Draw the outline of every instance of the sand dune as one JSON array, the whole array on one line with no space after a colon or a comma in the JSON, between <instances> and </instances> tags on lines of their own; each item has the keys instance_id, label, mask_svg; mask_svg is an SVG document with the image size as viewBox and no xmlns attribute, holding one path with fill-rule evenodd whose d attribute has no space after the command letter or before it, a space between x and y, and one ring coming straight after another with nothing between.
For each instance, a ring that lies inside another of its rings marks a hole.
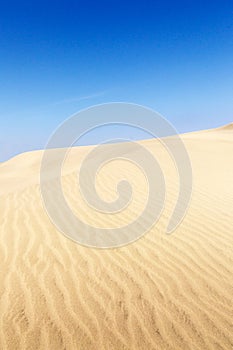
<instances>
[{"instance_id":1,"label":"sand dune","mask_svg":"<svg viewBox=\"0 0 233 350\"><path fill-rule=\"evenodd\" d=\"M178 189L178 180L174 164L160 143L155 140L141 141L158 159L164 172L167 189L167 196L164 210L157 224L144 236L132 244L116 249L102 250L83 247L70 240L57 231L44 211L40 195L39 174L42 151L31 152L19 155L0 165L0 349L47 349L52 350L69 349L92 350L107 349L155 349L174 350L233 349L233 137L232 124L222 128L186 134L182 136L190 156L193 170L193 193L190 208L182 223L172 235L165 235L164 231L175 203ZM63 178L64 192L71 207L85 221L100 227L124 225L141 211L146 199L146 182L140 171L127 162L108 164L97 180L98 191L106 201L116 197L115 187L122 175L133 183L134 197L131 205L124 212L114 215L95 212L80 199L79 188L75 184L77 171L81 161L89 151L90 147L81 147L71 150L64 166Z\"/></svg>"}]
</instances>

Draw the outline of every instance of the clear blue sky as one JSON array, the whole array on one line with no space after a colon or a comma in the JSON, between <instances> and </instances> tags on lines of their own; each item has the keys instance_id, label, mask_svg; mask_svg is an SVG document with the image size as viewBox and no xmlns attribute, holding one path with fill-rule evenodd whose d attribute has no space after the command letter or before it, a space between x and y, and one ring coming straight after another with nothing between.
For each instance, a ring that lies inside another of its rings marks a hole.
<instances>
[{"instance_id":1,"label":"clear blue sky","mask_svg":"<svg viewBox=\"0 0 233 350\"><path fill-rule=\"evenodd\" d=\"M2 161L20 152L44 147L49 136L59 123L82 108L103 102L118 101L133 102L151 107L159 112L172 122L179 132L183 132L214 127L233 121L233 0L209 1L154 1L109 1L68 1L9 1L3 0L0 4L0 110L1 119L0 140L0 160Z\"/></svg>"}]
</instances>

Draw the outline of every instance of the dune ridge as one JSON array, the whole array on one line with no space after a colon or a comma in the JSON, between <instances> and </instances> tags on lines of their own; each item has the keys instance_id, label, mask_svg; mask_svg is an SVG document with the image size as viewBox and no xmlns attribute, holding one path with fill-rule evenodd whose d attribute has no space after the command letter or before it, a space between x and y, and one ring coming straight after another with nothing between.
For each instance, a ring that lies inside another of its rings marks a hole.
<instances>
[{"instance_id":1,"label":"dune ridge","mask_svg":"<svg viewBox=\"0 0 233 350\"><path fill-rule=\"evenodd\" d=\"M171 236L166 236L164 232L176 199L178 188L176 169L160 143L155 140L141 141L158 159L164 172L167 188L167 197L164 210L157 224L138 241L121 248L106 250L92 249L76 244L61 234L51 222L44 210L40 195L39 174L42 151L31 152L17 156L0 166L0 321L0 349L48 349L52 350L69 349L91 350L102 349L156 349L160 350L233 349L233 138L232 125L225 128L214 129L209 132L190 133L181 136L189 153L193 170L193 196L188 212L182 223ZM97 186L104 199L109 200L115 197L114 187L121 176L135 180L135 201L126 211L114 216L94 212L81 200L78 187L74 186L79 165L89 151L90 147L78 147L71 151L65 165L63 177L64 192L71 207L85 221L103 227L126 224L132 216L144 206L145 183L132 165L113 165L101 173Z\"/></svg>"}]
</instances>

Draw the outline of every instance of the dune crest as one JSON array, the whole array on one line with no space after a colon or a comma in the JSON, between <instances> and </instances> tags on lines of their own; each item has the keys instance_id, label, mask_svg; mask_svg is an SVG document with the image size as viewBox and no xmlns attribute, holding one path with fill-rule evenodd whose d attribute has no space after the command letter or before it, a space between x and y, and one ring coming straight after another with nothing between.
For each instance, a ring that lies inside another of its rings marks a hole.
<instances>
[{"instance_id":1,"label":"dune crest","mask_svg":"<svg viewBox=\"0 0 233 350\"><path fill-rule=\"evenodd\" d=\"M223 131L232 131L233 133L233 122L230 123L225 125L218 128L216 129Z\"/></svg>"}]
</instances>

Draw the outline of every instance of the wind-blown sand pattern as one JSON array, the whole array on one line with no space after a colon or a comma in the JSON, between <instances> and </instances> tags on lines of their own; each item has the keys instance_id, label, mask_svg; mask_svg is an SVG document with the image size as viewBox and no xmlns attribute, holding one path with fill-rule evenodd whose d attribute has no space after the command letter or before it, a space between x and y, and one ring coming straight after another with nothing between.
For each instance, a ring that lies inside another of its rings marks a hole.
<instances>
[{"instance_id":1,"label":"wind-blown sand pattern","mask_svg":"<svg viewBox=\"0 0 233 350\"><path fill-rule=\"evenodd\" d=\"M184 350L193 349L233 349L233 135L233 126L229 125L222 128L182 135L190 157L193 170L193 192L191 204L185 219L172 235L164 235L176 198L178 180L174 165L166 152L157 140L142 141L160 162L165 175L167 196L164 210L159 221L145 236L132 244L121 248L106 250L91 249L76 244L57 231L44 211L40 194L39 175L42 151L31 152L20 155L0 165L0 349L43 349L49 350L72 349L92 350L107 349L180 349ZM70 204L80 217L95 226L104 227L124 225L140 212L146 199L146 182L141 173L131 164L108 164L97 180L98 190L103 199L112 200L116 195L115 190L116 184L122 176L130 179L134 186L134 201L125 211L116 215L106 215L94 212L81 200L78 187L74 188L77 169L90 148L82 147L72 149L66 163L63 176L64 191Z\"/></svg>"}]
</instances>

